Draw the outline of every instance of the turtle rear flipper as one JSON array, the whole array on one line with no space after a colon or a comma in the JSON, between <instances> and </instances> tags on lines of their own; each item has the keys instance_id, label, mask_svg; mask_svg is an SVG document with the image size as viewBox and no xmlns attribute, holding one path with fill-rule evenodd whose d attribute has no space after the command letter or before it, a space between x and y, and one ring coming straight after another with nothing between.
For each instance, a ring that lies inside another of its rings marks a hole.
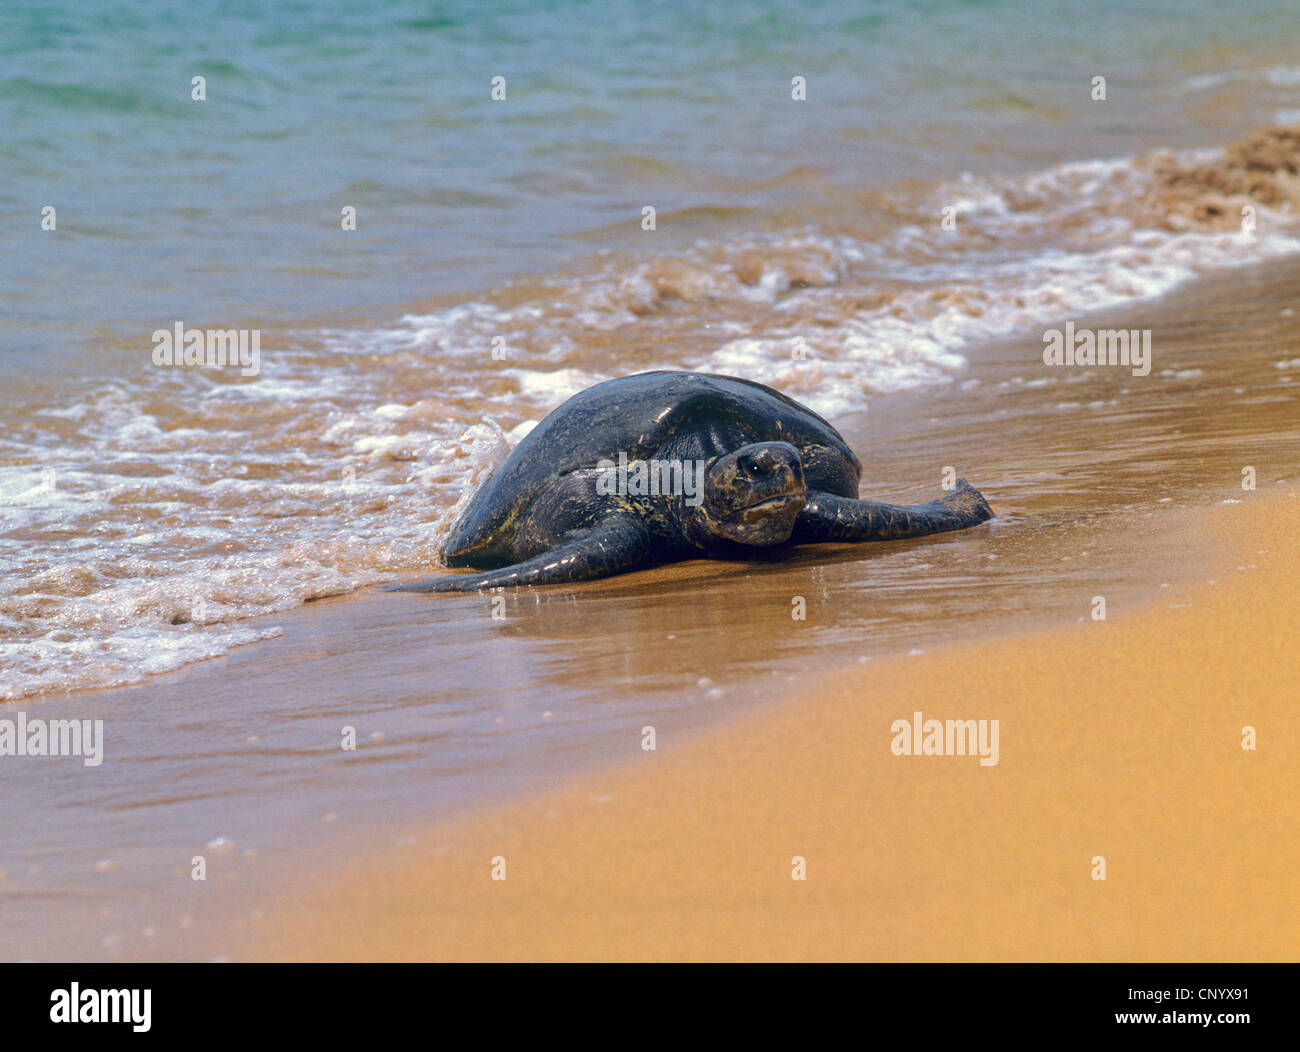
<instances>
[{"instance_id":1,"label":"turtle rear flipper","mask_svg":"<svg viewBox=\"0 0 1300 1052\"><path fill-rule=\"evenodd\" d=\"M399 586L390 586L386 591L425 593L436 592L465 592L489 588L582 581L607 576L634 568L649 561L652 553L651 535L637 518L620 514L604 522L582 537L564 543L538 556L513 565L474 574L447 575Z\"/></svg>"},{"instance_id":2,"label":"turtle rear flipper","mask_svg":"<svg viewBox=\"0 0 1300 1052\"><path fill-rule=\"evenodd\" d=\"M899 506L811 492L796 521L793 540L799 543L846 541L855 542L912 538L973 527L993 517L993 512L981 494L964 479L959 479L955 487L941 497L922 505Z\"/></svg>"}]
</instances>

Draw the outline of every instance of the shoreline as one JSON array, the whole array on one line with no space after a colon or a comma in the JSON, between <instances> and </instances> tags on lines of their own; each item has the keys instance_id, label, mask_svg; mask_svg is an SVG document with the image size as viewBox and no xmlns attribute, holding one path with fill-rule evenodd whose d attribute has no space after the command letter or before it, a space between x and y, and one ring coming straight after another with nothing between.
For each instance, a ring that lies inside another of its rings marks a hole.
<instances>
[{"instance_id":1,"label":"shoreline","mask_svg":"<svg viewBox=\"0 0 1300 1052\"><path fill-rule=\"evenodd\" d=\"M1289 809L1300 739L1288 705L1300 665L1287 625L1300 619L1300 488L1293 479L1278 492L1205 509L1202 529L1217 553L1211 580L1109 620L953 647L820 675L795 699L656 752L538 799L430 830L399 854L354 864L298 894L296 906L271 914L239 956L256 959L341 960L1288 960L1300 952L1300 888L1288 878L1300 857ZM890 722L917 711L936 718L998 718L1002 727L999 764L982 767L977 757L891 756ZM1241 748L1246 726L1256 728L1256 751ZM791 879L795 856L804 858L807 880ZM505 858L506 880L492 880L493 859ZM1106 859L1106 881L1093 880L1097 855Z\"/></svg>"},{"instance_id":2,"label":"shoreline","mask_svg":"<svg viewBox=\"0 0 1300 1052\"><path fill-rule=\"evenodd\" d=\"M204 959L231 956L298 887L340 863L363 865L394 845L404 852L436 825L494 811L640 754L640 728L652 723L665 743L688 741L780 701L822 671L945 647L954 640L988 641L1085 619L1101 578L1114 616L1196 579L1206 553L1192 528L1197 511L1239 486L1241 463L1258 464L1261 489L1295 471L1294 392L1277 360L1300 359L1300 332L1286 314L1300 259L1233 273L1103 320L1153 327L1161 338L1152 375L1137 381L1120 370L1057 372L1033 366L1042 348L1024 335L982 346L962 382L879 400L869 413L836 421L864 461L863 496L912 504L935 496L943 464L954 464L989 496L999 518L974 530L876 546L805 546L753 563L689 562L585 584L507 594L503 619L495 619L486 596L350 595L258 619L284 634L131 687L40 699L41 716L105 718L107 762L86 771L33 762L0 768L14 820L10 850L0 862L5 956L76 959ZM208 880L199 886L188 878L193 855L208 855ZM340 753L340 730L355 727L359 749ZM792 597L807 599L808 620L792 621Z\"/></svg>"},{"instance_id":3,"label":"shoreline","mask_svg":"<svg viewBox=\"0 0 1300 1052\"><path fill-rule=\"evenodd\" d=\"M581 280L516 288L495 306L463 302L435 317L405 316L396 327L363 334L334 333L266 358L271 374L254 383L206 386L204 375L162 370L138 394L113 384L69 408L35 408L14 423L21 444L44 450L18 466L17 582L0 601L13 657L6 697L37 697L68 690L125 684L138 675L221 653L248 640L252 617L312 598L334 594L434 559L446 512L509 445L507 437L610 369L695 368L764 380L838 419L891 400L903 388L978 374L972 356L985 344L1081 313L1162 314L1156 291L1195 301L1185 283L1198 270L1231 283L1235 266L1281 253L1262 265L1295 270L1297 242L1287 234L1295 133L1263 128L1208 161L1161 159L1160 150L1101 179L1090 215L1118 220L1131 231L1124 251L1101 250L1092 226L1045 203L1067 198L1080 172L1052 167L1034 178L957 189L973 195L961 238L911 244L920 197L891 209L845 207L846 215L881 213L877 229L850 222L836 233L790 227L776 245L726 238L701 253L655 252L638 264L629 256L584 291ZM1087 380L1069 389L1033 355L1017 380L1116 402L1122 385ZM1006 207L1032 230L1007 247L1018 263L1015 281L977 246L998 238ZM1259 240L1222 229L1235 201L1261 199ZM935 288L900 275L941 246L948 255ZM812 357L787 367L781 333L806 333ZM498 369L484 342L497 328L519 359ZM879 244L888 257L851 275L865 246ZM107 443L106 463L83 461L86 436ZM457 392L442 398L431 379L446 362L459 363L443 377ZM283 408L278 427L260 430L268 397ZM1061 223L1066 266L1042 235ZM698 354L701 333L723 340L711 355ZM33 408L59 400L32 389ZM988 282L971 282L966 268L988 271ZM999 423L997 403L974 399L994 413L984 423ZM1133 179L1142 191L1133 202L1125 188Z\"/></svg>"}]
</instances>

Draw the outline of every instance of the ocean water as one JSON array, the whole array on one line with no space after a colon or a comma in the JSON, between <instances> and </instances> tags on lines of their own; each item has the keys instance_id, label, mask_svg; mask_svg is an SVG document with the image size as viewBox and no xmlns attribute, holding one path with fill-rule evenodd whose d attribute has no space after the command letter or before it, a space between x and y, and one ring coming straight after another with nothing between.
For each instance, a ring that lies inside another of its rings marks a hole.
<instances>
[{"instance_id":1,"label":"ocean water","mask_svg":"<svg viewBox=\"0 0 1300 1052\"><path fill-rule=\"evenodd\" d=\"M1158 296L1203 274L1296 252L1295 139L1278 135L1226 153L1268 125L1294 124L1300 114L1300 11L1292 1L1252 0L1224 12L1198 3L924 2L818 4L200 3L94 4L60 0L0 8L0 699L130 683L276 633L253 617L431 568L454 509L532 424L574 391L615 374L665 367L723 371L774 384L832 417L864 410L894 392L959 380L972 348L991 338L1026 333L1029 376L1045 324ZM260 372L156 366L150 334L176 325L260 331ZM1257 230L1242 231L1241 203L1257 208ZM1091 98L1093 77L1106 77L1106 100Z\"/></svg>"}]
</instances>

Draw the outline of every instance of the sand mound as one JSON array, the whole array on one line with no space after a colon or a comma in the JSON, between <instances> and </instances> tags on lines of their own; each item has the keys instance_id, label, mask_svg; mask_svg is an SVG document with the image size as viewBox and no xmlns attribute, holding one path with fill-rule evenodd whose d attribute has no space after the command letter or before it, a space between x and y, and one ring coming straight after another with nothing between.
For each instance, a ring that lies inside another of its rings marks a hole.
<instances>
[{"instance_id":1,"label":"sand mound","mask_svg":"<svg viewBox=\"0 0 1300 1052\"><path fill-rule=\"evenodd\" d=\"M1262 130L1233 145L1212 161L1190 165L1167 151L1152 155L1146 163L1155 178L1155 185L1144 205L1154 213L1155 224L1171 230L1227 230L1243 228L1243 208L1260 206L1289 216L1300 212L1300 128L1275 127ZM1257 223L1266 218L1257 214Z\"/></svg>"}]
</instances>

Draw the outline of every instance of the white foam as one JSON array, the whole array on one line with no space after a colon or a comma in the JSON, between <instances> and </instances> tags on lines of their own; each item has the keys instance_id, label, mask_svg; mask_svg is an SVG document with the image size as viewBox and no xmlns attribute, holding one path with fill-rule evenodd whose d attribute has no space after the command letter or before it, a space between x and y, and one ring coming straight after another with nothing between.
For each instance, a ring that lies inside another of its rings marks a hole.
<instances>
[{"instance_id":1,"label":"white foam","mask_svg":"<svg viewBox=\"0 0 1300 1052\"><path fill-rule=\"evenodd\" d=\"M1285 88L1300 87L1300 67L1288 66L1280 66L1269 69L1265 74L1265 80L1272 86Z\"/></svg>"}]
</instances>

